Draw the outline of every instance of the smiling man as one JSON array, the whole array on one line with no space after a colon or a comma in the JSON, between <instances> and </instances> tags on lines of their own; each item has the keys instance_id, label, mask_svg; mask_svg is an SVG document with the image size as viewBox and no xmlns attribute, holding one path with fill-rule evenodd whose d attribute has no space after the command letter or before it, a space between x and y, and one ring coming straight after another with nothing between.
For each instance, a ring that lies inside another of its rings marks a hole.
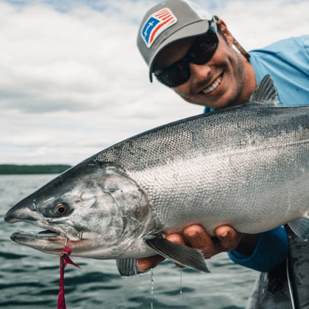
<instances>
[{"instance_id":1,"label":"smiling man","mask_svg":"<svg viewBox=\"0 0 309 309\"><path fill-rule=\"evenodd\" d=\"M242 104L248 101L260 80L267 74L271 75L276 85L281 103L286 106L308 104L309 90L309 37L305 36L281 41L264 48L246 52L232 35L223 21L189 0L168 0L157 5L150 9L143 18L138 34L137 43L141 54L149 67L150 82L155 77L159 82L173 90L188 102L204 106L206 113L212 109L217 110ZM217 238L215 241L209 237L201 226L193 225L188 227L180 234L167 235L166 238L180 244L186 244L201 250L206 259L226 250L233 261L247 267L263 272L257 284L248 308L291 308L287 286L281 280L282 276L278 276L289 249L288 235L283 227L257 235L238 234L231 226L221 226L215 232ZM297 282L304 308L309 308L308 292L309 284L309 246L297 239L295 244L303 249L299 258L304 258L306 267L298 268L299 273L305 274L305 281ZM155 266L162 260L160 256L138 260L138 267L142 271ZM273 283L272 293L282 286L286 287L280 292L280 301L267 290L268 282ZM278 280L268 280L273 273Z\"/></svg>"},{"instance_id":2,"label":"smiling man","mask_svg":"<svg viewBox=\"0 0 309 309\"><path fill-rule=\"evenodd\" d=\"M210 27L207 33L197 38L191 37L175 42L163 48L153 62L153 71L158 80L167 85L172 87L175 92L188 102L202 105L217 109L228 107L248 100L256 85L255 75L252 67L248 61L244 56L240 55L231 47L234 41L225 24L222 20L213 18L210 23ZM218 36L216 28L220 29ZM206 58L212 56L209 60Z\"/></svg>"}]
</instances>

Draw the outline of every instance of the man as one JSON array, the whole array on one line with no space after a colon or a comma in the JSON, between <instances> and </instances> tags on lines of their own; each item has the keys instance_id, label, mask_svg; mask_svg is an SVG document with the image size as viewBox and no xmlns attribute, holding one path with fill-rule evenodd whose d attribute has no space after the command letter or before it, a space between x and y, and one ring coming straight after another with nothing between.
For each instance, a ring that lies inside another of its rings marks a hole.
<instances>
[{"instance_id":1,"label":"man","mask_svg":"<svg viewBox=\"0 0 309 309\"><path fill-rule=\"evenodd\" d=\"M161 83L173 90L188 102L205 106L205 113L211 109L219 110L228 107L242 104L248 101L260 80L267 74L271 74L277 88L281 103L285 105L293 105L308 104L309 90L309 71L308 67L309 57L309 37L305 36L282 41L263 49L252 51L248 54L234 38L223 21L187 0L168 0L148 10L142 22L138 35L138 48L149 67L150 81L155 76ZM193 225L185 228L182 234L173 234L166 236L168 240L182 244L186 244L201 250L206 259L226 250L232 260L242 265L264 272L270 272L283 263L287 255L289 248L288 236L283 227L257 235L249 235L239 234L231 226L221 226L215 232L217 240L210 238L202 227L197 225ZM251 308L290 308L290 302L286 301L275 307L279 303L270 296L262 297L255 295L255 301L251 300ZM142 271L155 266L162 261L161 257L155 256L150 258L138 260L138 267ZM267 278L264 274L257 285L256 294L260 293L261 285L266 284ZM287 291L283 298L288 298Z\"/></svg>"}]
</instances>

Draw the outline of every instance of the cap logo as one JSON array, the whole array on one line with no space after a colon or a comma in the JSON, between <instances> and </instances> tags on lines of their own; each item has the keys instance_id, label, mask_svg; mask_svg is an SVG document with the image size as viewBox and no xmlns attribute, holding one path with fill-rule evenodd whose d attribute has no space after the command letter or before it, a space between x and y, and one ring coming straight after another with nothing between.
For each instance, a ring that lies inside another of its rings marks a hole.
<instances>
[{"instance_id":1,"label":"cap logo","mask_svg":"<svg viewBox=\"0 0 309 309\"><path fill-rule=\"evenodd\" d=\"M165 8L152 14L147 20L141 30L141 35L147 47L150 48L157 37L164 31L171 26L177 22L177 18L174 15L168 8Z\"/></svg>"}]
</instances>

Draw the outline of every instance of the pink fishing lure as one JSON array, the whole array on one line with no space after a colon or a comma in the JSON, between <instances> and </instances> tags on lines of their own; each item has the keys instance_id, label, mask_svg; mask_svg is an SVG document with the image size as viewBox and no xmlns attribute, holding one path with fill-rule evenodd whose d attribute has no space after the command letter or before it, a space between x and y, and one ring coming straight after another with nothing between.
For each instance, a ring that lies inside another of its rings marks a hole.
<instances>
[{"instance_id":1,"label":"pink fishing lure","mask_svg":"<svg viewBox=\"0 0 309 309\"><path fill-rule=\"evenodd\" d=\"M65 300L64 281L64 268L69 264L71 264L79 268L81 268L79 266L72 261L69 257L69 256L71 253L71 249L67 246L65 246L63 251L61 252L60 257L60 279L59 283L60 287L58 297L57 309L66 309Z\"/></svg>"}]
</instances>

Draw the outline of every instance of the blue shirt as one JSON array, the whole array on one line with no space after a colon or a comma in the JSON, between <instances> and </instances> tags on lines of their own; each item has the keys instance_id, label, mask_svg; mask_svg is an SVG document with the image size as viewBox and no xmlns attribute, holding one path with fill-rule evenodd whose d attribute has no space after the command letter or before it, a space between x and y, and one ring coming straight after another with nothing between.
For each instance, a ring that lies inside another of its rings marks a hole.
<instances>
[{"instance_id":1,"label":"blue shirt","mask_svg":"<svg viewBox=\"0 0 309 309\"><path fill-rule=\"evenodd\" d=\"M285 106L309 105L309 35L287 39L280 41L261 49L257 49L250 52L250 61L255 71L257 84L267 74L271 75L278 91L280 102ZM285 230L282 226L277 229L260 234L259 240L256 248L251 257L239 254L236 250L228 253L229 257L235 262L242 265L259 271L268 272L285 259L289 248L288 238ZM205 109L205 112L209 111Z\"/></svg>"},{"instance_id":2,"label":"blue shirt","mask_svg":"<svg viewBox=\"0 0 309 309\"><path fill-rule=\"evenodd\" d=\"M262 49L257 49L250 52L250 61L255 71L257 84L267 74L271 75L278 91L280 102L285 106L309 105L309 35L293 38L283 40L268 46Z\"/></svg>"}]
</instances>

